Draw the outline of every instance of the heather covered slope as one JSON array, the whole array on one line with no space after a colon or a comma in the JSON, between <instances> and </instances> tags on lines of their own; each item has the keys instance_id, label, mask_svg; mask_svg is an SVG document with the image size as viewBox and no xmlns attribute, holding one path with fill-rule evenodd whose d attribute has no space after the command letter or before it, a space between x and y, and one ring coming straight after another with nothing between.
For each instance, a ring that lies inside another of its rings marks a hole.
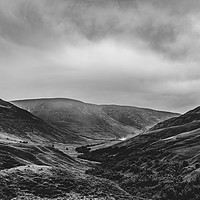
<instances>
[{"instance_id":1,"label":"heather covered slope","mask_svg":"<svg viewBox=\"0 0 200 200\"><path fill-rule=\"evenodd\" d=\"M58 200L58 199L79 200L83 199L88 200L95 200L93 199L102 200L139 200L136 198L132 198L128 193L121 189L118 185L113 182L80 173L78 171L74 170L67 169L49 166L28 165L26 166L18 167L0 171L0 199L5 200L10 200L13 198L18 199L33 199L37 200L42 199L49 200L54 198Z\"/></svg>"},{"instance_id":2,"label":"heather covered slope","mask_svg":"<svg viewBox=\"0 0 200 200\"><path fill-rule=\"evenodd\" d=\"M18 140L27 140L39 143L40 142L64 142L69 143L81 141L82 139L75 135L69 132L65 132L58 129L52 126L46 122L33 115L27 111L17 107L14 105L8 102L1 100L0 101L0 138Z\"/></svg>"},{"instance_id":3,"label":"heather covered slope","mask_svg":"<svg viewBox=\"0 0 200 200\"><path fill-rule=\"evenodd\" d=\"M100 177L104 177L119 183L119 185L132 195L136 195L147 198L159 200L169 200L173 199L188 200L199 199L200 179L200 138L199 115L199 107L176 118L167 120L159 125L159 129L157 125L149 131L113 146L106 148L97 150L80 157L101 162L101 165L87 172L88 173Z\"/></svg>"},{"instance_id":4,"label":"heather covered slope","mask_svg":"<svg viewBox=\"0 0 200 200\"><path fill-rule=\"evenodd\" d=\"M177 114L146 109L132 107L114 106L101 106L92 104L88 104L80 101L69 99L64 99L60 98L58 99L41 99L25 100L13 101L14 104L25 109L30 111L33 114L54 126L65 131L70 131L79 136L89 139L98 140L103 139L107 140L125 137L140 133L159 122L163 120L177 115Z\"/></svg>"}]
</instances>

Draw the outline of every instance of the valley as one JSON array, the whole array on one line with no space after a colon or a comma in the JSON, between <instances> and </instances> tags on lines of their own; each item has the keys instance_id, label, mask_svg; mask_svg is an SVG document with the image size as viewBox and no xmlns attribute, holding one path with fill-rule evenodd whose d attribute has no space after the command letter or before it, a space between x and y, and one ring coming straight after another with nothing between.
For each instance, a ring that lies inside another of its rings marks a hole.
<instances>
[{"instance_id":1,"label":"valley","mask_svg":"<svg viewBox=\"0 0 200 200\"><path fill-rule=\"evenodd\" d=\"M150 129L146 132L130 139L110 147L100 149L87 153L82 154L80 157L85 159L94 160L101 163L92 169L87 170L87 173L99 177L107 178L116 182L124 189L131 194L148 199L161 199L168 200L175 199L186 200L199 199L200 179L200 153L199 155L200 145L199 134L200 132L199 107L198 107L178 117L167 120L158 124Z\"/></svg>"},{"instance_id":2,"label":"valley","mask_svg":"<svg viewBox=\"0 0 200 200\"><path fill-rule=\"evenodd\" d=\"M0 0L0 200L200 200L200 58L199 54L200 44L200 0Z\"/></svg>"},{"instance_id":3,"label":"valley","mask_svg":"<svg viewBox=\"0 0 200 200\"><path fill-rule=\"evenodd\" d=\"M198 107L180 116L180 114L126 106L87 104L79 101L66 99L40 99L38 100L24 100L11 103L1 100L0 107L0 199L11 200L31 199L36 200L64 199L79 200L85 199L90 200L177 200L191 200L199 198L200 176L200 156L199 151L200 111Z\"/></svg>"}]
</instances>

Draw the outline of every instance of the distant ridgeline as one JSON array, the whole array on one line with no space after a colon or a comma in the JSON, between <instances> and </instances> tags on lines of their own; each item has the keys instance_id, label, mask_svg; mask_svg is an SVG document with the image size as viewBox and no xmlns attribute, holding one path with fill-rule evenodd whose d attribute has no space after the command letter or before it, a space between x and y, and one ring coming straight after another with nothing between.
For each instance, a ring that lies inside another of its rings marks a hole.
<instances>
[{"instance_id":1,"label":"distant ridgeline","mask_svg":"<svg viewBox=\"0 0 200 200\"><path fill-rule=\"evenodd\" d=\"M161 111L157 111L149 109L126 106L108 105L98 105L85 103L77 100L60 98L56 98L54 99L36 99L13 101L12 103L22 108L27 110L36 116L40 118L54 127L64 132L71 133L81 142L85 141L89 142L100 141L107 141L115 139L125 138L130 137L143 132L147 130L154 125L166 119L177 116L180 114Z\"/></svg>"}]
</instances>

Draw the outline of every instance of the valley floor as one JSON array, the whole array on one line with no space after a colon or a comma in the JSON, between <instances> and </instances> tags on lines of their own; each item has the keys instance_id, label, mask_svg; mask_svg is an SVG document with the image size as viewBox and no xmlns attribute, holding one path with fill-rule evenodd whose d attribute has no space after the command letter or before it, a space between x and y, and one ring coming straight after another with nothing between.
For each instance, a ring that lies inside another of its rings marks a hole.
<instances>
[{"instance_id":1,"label":"valley floor","mask_svg":"<svg viewBox=\"0 0 200 200\"><path fill-rule=\"evenodd\" d=\"M0 199L3 200L45 200L65 200L63 199L72 200L127 200L135 199L121 188L115 183L109 180L85 174L85 171L98 162L90 161L77 158L78 153L75 150L76 146L55 143L54 146L41 144L31 143L32 142L25 143L14 138L4 139L1 136L0 149ZM105 147L109 144L104 143L91 145L91 148L95 149L100 147Z\"/></svg>"}]
</instances>

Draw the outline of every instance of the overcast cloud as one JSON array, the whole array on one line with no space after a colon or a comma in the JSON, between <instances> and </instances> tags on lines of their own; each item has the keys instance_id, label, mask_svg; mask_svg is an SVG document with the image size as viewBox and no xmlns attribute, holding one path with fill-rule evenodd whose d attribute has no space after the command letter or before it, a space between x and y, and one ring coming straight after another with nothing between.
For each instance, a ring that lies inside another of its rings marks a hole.
<instances>
[{"instance_id":1,"label":"overcast cloud","mask_svg":"<svg viewBox=\"0 0 200 200\"><path fill-rule=\"evenodd\" d=\"M78 99L88 102L103 104L122 104L166 110L184 112L198 105L200 101L200 55L200 0L86 0L0 0L0 84L1 98L8 100L27 98L50 97L65 97Z\"/></svg>"}]
</instances>

